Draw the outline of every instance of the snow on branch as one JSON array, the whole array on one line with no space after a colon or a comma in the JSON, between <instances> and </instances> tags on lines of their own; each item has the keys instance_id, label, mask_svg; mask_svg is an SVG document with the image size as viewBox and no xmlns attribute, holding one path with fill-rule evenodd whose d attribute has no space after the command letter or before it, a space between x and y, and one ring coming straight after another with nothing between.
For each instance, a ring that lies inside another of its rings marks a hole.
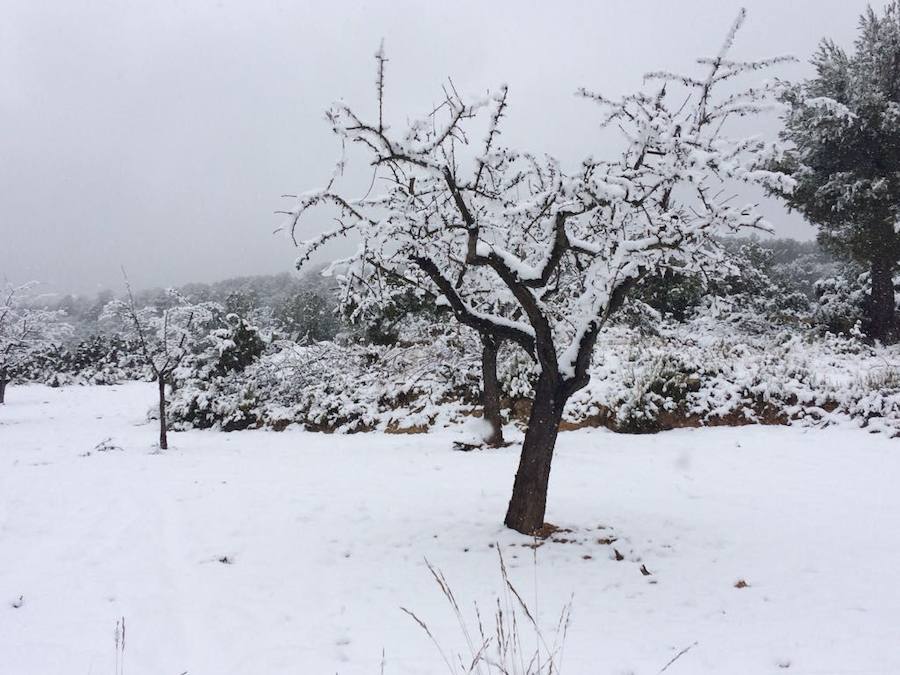
<instances>
[{"instance_id":1,"label":"snow on branch","mask_svg":"<svg viewBox=\"0 0 900 675\"><path fill-rule=\"evenodd\" d=\"M9 378L10 372L24 362L34 353L59 343L71 334L71 326L64 322L65 312L43 308L36 298L32 296L32 291L39 283L32 281L17 285L7 282L0 292L0 381L5 381Z\"/></svg>"},{"instance_id":2,"label":"snow on branch","mask_svg":"<svg viewBox=\"0 0 900 675\"><path fill-rule=\"evenodd\" d=\"M724 262L715 237L748 229L769 227L752 206L734 206L730 181L791 190L791 178L766 168L779 147L756 137L734 138L725 133L726 118L757 114L773 101L780 84L764 83L719 95L721 82L784 63L783 57L750 62L726 60L744 15L740 13L717 57L699 61L709 72L699 77L652 72L647 82L664 80L657 90L635 92L616 101L582 88L577 94L600 106L602 125L616 125L625 141L621 154L605 159L585 158L574 172L567 172L556 159L502 146L502 123L508 113L508 87L482 98L464 102L450 81L438 107L396 129L383 118L385 53L379 50L377 90L379 121L367 123L345 103L333 105L327 116L343 145L359 147L376 173L377 194L354 200L343 197L335 183L300 198L291 213L291 232L299 228L312 207L324 206L338 212L337 226L299 243L301 266L327 242L353 232L360 240L358 252L346 260L347 273L341 277L346 301L356 307L389 298L392 283L435 288L459 321L483 333L519 344L535 358L544 372L555 373L575 387L581 386L597 335L629 290L645 273L673 266L686 273L700 273Z\"/></svg>"}]
</instances>

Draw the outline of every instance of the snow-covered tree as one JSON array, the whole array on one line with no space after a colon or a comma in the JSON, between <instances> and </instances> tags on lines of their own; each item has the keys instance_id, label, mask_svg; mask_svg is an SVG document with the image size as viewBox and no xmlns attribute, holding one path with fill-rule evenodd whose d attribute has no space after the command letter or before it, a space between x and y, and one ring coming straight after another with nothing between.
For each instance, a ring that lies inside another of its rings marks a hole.
<instances>
[{"instance_id":1,"label":"snow-covered tree","mask_svg":"<svg viewBox=\"0 0 900 675\"><path fill-rule=\"evenodd\" d=\"M158 386L159 446L161 450L167 450L166 385L173 385L173 375L200 341L209 334L214 317L223 311L218 303L206 302L191 304L180 294L172 289L166 292L162 307L151 306L138 308L130 286L126 279L127 299L110 301L104 309L102 318L117 325L125 338L137 341L143 362L151 369Z\"/></svg>"},{"instance_id":2,"label":"snow-covered tree","mask_svg":"<svg viewBox=\"0 0 900 675\"><path fill-rule=\"evenodd\" d=\"M318 289L310 290L302 290L285 298L273 311L274 320L281 331L296 340L302 340L307 339L315 341L331 340L340 328L338 317L334 313L335 305L327 295Z\"/></svg>"},{"instance_id":3,"label":"snow-covered tree","mask_svg":"<svg viewBox=\"0 0 900 675\"><path fill-rule=\"evenodd\" d=\"M519 532L532 533L543 525L550 468L563 409L570 396L587 384L597 336L636 282L647 273L671 267L693 274L724 260L715 237L750 227L767 228L751 206L735 206L727 189L729 181L741 181L789 191L790 180L761 166L771 160L775 147L757 138L731 138L724 132L727 118L758 113L776 86L769 83L719 96L720 83L780 61L740 62L725 58L743 18L742 12L717 57L699 60L706 72L700 79L658 72L646 77L652 89L614 101L586 91L579 92L603 107L602 124L622 129L625 150L611 161L587 157L575 171L566 172L557 160L501 146L500 131L508 100L507 87L479 100L465 101L450 84L438 109L396 131L385 119L384 54L378 51L377 118L367 121L344 103L335 104L326 115L343 145L364 150L383 190L357 198L345 197L335 186L346 161L342 159L327 187L302 195L292 213L292 229L314 208L326 207L338 213L338 226L301 243L300 266L330 240L353 233L361 239L357 252L333 266L343 268L342 289L360 304L384 302L391 278L404 278L412 287L429 288L451 309L458 321L495 340L519 345L538 364L540 372L505 524Z\"/></svg>"},{"instance_id":4,"label":"snow-covered tree","mask_svg":"<svg viewBox=\"0 0 900 675\"><path fill-rule=\"evenodd\" d=\"M265 349L268 341L259 328L237 314L228 313L223 317L222 326L211 331L208 336L208 345L202 356L204 361L211 369L208 374L217 375L242 370L259 358Z\"/></svg>"},{"instance_id":5,"label":"snow-covered tree","mask_svg":"<svg viewBox=\"0 0 900 675\"><path fill-rule=\"evenodd\" d=\"M70 333L71 327L62 321L63 312L33 307L28 301L28 294L35 284L31 282L17 286L7 283L0 301L0 404L4 404L6 388L15 369L35 353L56 344Z\"/></svg>"},{"instance_id":6,"label":"snow-covered tree","mask_svg":"<svg viewBox=\"0 0 900 675\"><path fill-rule=\"evenodd\" d=\"M797 188L785 196L787 203L820 227L820 240L836 254L865 264L870 268L871 294L866 309L866 331L872 338L893 341L899 336L891 282L900 254L900 66L900 2L893 0L880 16L870 6L860 19L860 34L850 55L831 40L823 40L813 60L817 76L786 91L785 138L793 146L777 166L793 175Z\"/></svg>"},{"instance_id":7,"label":"snow-covered tree","mask_svg":"<svg viewBox=\"0 0 900 675\"><path fill-rule=\"evenodd\" d=\"M829 275L821 277L814 283L815 300L812 318L816 324L835 334L856 334L866 322L866 311L870 305L868 301L872 293L872 281L870 272L856 263L850 262ZM895 308L900 310L900 274L896 274L893 279L894 299Z\"/></svg>"}]
</instances>

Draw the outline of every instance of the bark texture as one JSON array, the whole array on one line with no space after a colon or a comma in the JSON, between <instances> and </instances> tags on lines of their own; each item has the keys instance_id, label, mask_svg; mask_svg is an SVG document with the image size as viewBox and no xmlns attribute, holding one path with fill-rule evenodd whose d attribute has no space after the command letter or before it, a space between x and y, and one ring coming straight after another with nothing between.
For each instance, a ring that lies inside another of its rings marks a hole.
<instances>
[{"instance_id":1,"label":"bark texture","mask_svg":"<svg viewBox=\"0 0 900 675\"><path fill-rule=\"evenodd\" d=\"M490 426L490 433L486 440L487 445L491 447L499 447L504 444L500 400L500 387L497 372L497 363L498 343L489 336L482 336L482 401L484 418Z\"/></svg>"},{"instance_id":2,"label":"bark texture","mask_svg":"<svg viewBox=\"0 0 900 675\"><path fill-rule=\"evenodd\" d=\"M871 278L872 288L868 306L868 336L886 343L894 343L898 338L893 282L894 265L890 255L879 255L872 259L871 270Z\"/></svg>"},{"instance_id":3,"label":"bark texture","mask_svg":"<svg viewBox=\"0 0 900 675\"><path fill-rule=\"evenodd\" d=\"M543 526L552 460L564 406L568 396L559 382L553 378L541 375L536 387L534 401L525 436L518 469L515 478L512 494L504 522L506 526L525 534L532 534Z\"/></svg>"}]
</instances>

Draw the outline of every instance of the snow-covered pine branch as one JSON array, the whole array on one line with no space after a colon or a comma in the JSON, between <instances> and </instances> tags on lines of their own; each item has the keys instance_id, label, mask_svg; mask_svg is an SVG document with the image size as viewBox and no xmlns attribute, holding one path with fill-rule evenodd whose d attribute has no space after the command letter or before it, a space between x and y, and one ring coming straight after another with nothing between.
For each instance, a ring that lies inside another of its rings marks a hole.
<instances>
[{"instance_id":1,"label":"snow-covered pine branch","mask_svg":"<svg viewBox=\"0 0 900 675\"><path fill-rule=\"evenodd\" d=\"M900 340L900 324L896 314L892 279L900 258L900 158L900 2L891 0L879 12L870 7L860 16L859 33L852 52L847 52L831 40L823 40L812 61L817 76L782 90L784 130L782 134L789 150L771 164L790 173L798 184L792 192L771 189L818 227L821 240L843 258L869 263L872 280L871 294L865 315L864 330L872 338L890 342Z\"/></svg>"}]
</instances>

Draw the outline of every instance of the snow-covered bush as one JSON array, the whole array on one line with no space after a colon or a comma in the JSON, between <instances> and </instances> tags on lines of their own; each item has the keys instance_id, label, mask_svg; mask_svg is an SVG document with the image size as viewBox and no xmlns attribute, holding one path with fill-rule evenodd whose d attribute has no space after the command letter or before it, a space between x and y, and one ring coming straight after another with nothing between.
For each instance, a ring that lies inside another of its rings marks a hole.
<instances>
[{"instance_id":1,"label":"snow-covered bush","mask_svg":"<svg viewBox=\"0 0 900 675\"><path fill-rule=\"evenodd\" d=\"M218 425L229 431L250 427L254 421L248 410L249 400L244 392L252 391L254 373L245 375L244 371L259 359L271 341L272 337L236 314L227 314L220 319L224 325L212 329L195 343L193 353L186 356L183 363L174 371L172 380L173 390L169 404L169 416L177 428L197 427L206 428Z\"/></svg>"},{"instance_id":2,"label":"snow-covered bush","mask_svg":"<svg viewBox=\"0 0 900 675\"><path fill-rule=\"evenodd\" d=\"M704 276L686 275L673 268L644 278L635 290L635 297L665 317L677 321L687 321L697 312L712 305L730 308L743 315L734 317L734 321L762 319L793 323L806 319L809 313L812 290L811 282L790 275L784 267L776 262L776 248L751 238L732 238L721 241L729 265L708 270Z\"/></svg>"},{"instance_id":3,"label":"snow-covered bush","mask_svg":"<svg viewBox=\"0 0 900 675\"><path fill-rule=\"evenodd\" d=\"M713 315L702 315L687 324L667 324L657 336L636 337L633 332L619 326L606 333L601 347L605 352L602 369L596 369L590 385L567 407L565 421L576 426L600 425L625 432L656 431L681 426L734 425L754 423L823 425L843 421L894 434L900 433L900 390L894 376L900 366L900 350L867 345L853 338L796 330L762 333L744 330Z\"/></svg>"},{"instance_id":4,"label":"snow-covered bush","mask_svg":"<svg viewBox=\"0 0 900 675\"><path fill-rule=\"evenodd\" d=\"M189 378L181 381L171 397L170 414L176 428L214 427L226 430L265 426L280 429L290 424L301 424L310 430L350 432L378 429L398 432L423 430L471 412L478 399L480 388L478 365L470 346L463 343L473 337L437 331L431 339L399 346L326 342L303 345L290 341L278 341L270 344L265 354L241 371L236 370L211 378Z\"/></svg>"},{"instance_id":5,"label":"snow-covered bush","mask_svg":"<svg viewBox=\"0 0 900 675\"><path fill-rule=\"evenodd\" d=\"M820 279L815 284L816 300L813 312L813 321L832 333L850 333L863 320L865 301L870 289L866 289L867 274L855 269L847 269L841 274Z\"/></svg>"},{"instance_id":6,"label":"snow-covered bush","mask_svg":"<svg viewBox=\"0 0 900 675\"><path fill-rule=\"evenodd\" d=\"M132 380L152 380L152 372L141 360L138 343L116 336L97 335L74 344L63 346L53 345L43 350L34 352L12 372L15 381L38 382L52 386L75 385L110 385Z\"/></svg>"},{"instance_id":7,"label":"snow-covered bush","mask_svg":"<svg viewBox=\"0 0 900 675\"><path fill-rule=\"evenodd\" d=\"M71 327L62 320L63 312L38 307L29 302L29 294L36 284L31 282L17 286L6 282L0 297L0 404L4 403L6 387L16 373L33 355L60 343L71 331Z\"/></svg>"},{"instance_id":8,"label":"snow-covered bush","mask_svg":"<svg viewBox=\"0 0 900 675\"><path fill-rule=\"evenodd\" d=\"M239 372L258 359L265 349L267 342L271 340L256 326L236 314L226 314L222 319L223 326L211 330L205 337L205 344L201 341L197 355L190 359L191 368L199 372L201 376L219 376L232 372Z\"/></svg>"},{"instance_id":9,"label":"snow-covered bush","mask_svg":"<svg viewBox=\"0 0 900 675\"><path fill-rule=\"evenodd\" d=\"M871 274L855 265L847 265L836 274L817 280L814 286L816 298L812 319L815 323L834 333L851 334L856 333L865 316L867 304L870 302L872 289ZM894 306L900 309L900 276L895 276L893 281L894 287Z\"/></svg>"},{"instance_id":10,"label":"snow-covered bush","mask_svg":"<svg viewBox=\"0 0 900 675\"><path fill-rule=\"evenodd\" d=\"M600 426L627 433L646 433L684 426L761 424L805 424L818 426L843 422L893 434L900 432L900 352L898 348L868 345L850 336L823 335L815 330L771 324L765 332L723 319L723 314L709 308L687 323L662 322L652 334L621 323L604 331L598 344L590 384L570 400L563 415L563 427ZM283 428L294 423L316 431L356 432L376 429L393 432L422 432L431 427L452 424L479 413L480 367L472 342L478 341L472 332L436 333L430 338L385 345L318 343L302 345L286 341L272 343L261 357L241 371L232 371L219 377L182 380L171 398L171 415L177 428L214 427L229 430L251 427ZM519 349L508 346L500 351L498 369L503 392L504 417L522 424L527 418L537 374L535 364Z\"/></svg>"}]
</instances>

